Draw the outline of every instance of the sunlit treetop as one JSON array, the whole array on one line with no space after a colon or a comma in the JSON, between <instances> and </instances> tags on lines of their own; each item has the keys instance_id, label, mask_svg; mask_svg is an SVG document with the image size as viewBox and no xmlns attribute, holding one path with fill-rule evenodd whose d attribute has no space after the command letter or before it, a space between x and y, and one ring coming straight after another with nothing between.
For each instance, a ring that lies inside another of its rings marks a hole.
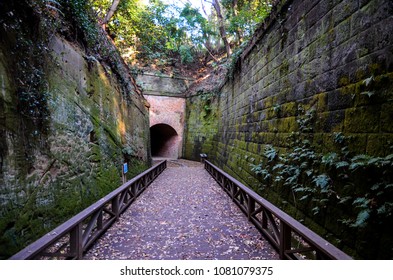
<instances>
[{"instance_id":1,"label":"sunlit treetop","mask_svg":"<svg viewBox=\"0 0 393 280\"><path fill-rule=\"evenodd\" d=\"M167 0L89 0L93 7L100 22L107 20L105 27L125 58L130 62L136 59L149 60L160 60L163 64L170 63L174 59L180 59L182 63L191 63L197 55L208 53L213 57L213 53L219 53L225 44L229 48L236 48L249 39L256 27L269 13L271 6L271 1L253 0L183 0L179 1ZM109 14L112 8L113 15Z\"/></svg>"}]
</instances>

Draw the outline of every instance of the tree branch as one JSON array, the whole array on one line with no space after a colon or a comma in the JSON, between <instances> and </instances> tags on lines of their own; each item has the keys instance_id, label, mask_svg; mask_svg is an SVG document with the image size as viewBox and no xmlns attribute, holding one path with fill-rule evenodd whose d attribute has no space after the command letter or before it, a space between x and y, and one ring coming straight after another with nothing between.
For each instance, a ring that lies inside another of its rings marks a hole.
<instances>
[{"instance_id":1,"label":"tree branch","mask_svg":"<svg viewBox=\"0 0 393 280\"><path fill-rule=\"evenodd\" d=\"M105 26L110 20L113 16L116 11L118 6L120 2L120 0L113 0L112 4L103 21L103 25Z\"/></svg>"},{"instance_id":2,"label":"tree branch","mask_svg":"<svg viewBox=\"0 0 393 280\"><path fill-rule=\"evenodd\" d=\"M226 35L226 30L224 24L224 19L221 12L220 3L219 4L218 0L214 0L212 4L216 11L219 23L219 27L220 35L224 43L226 50L227 57L229 58L232 52L231 48Z\"/></svg>"}]
</instances>

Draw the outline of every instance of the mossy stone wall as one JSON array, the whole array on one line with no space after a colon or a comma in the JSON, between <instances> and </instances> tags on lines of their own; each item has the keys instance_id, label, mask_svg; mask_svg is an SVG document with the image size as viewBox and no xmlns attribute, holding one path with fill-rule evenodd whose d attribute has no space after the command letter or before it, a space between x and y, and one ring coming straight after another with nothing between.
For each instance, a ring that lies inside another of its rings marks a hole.
<instances>
[{"instance_id":1,"label":"mossy stone wall","mask_svg":"<svg viewBox=\"0 0 393 280\"><path fill-rule=\"evenodd\" d=\"M0 259L7 258L61 223L65 221L122 184L121 175L122 162L129 162L129 179L146 169L151 163L149 144L149 120L147 104L143 97L134 92L124 92L118 78L109 66L86 54L77 44L68 42L59 36L53 36L46 47L45 56L39 57L43 62L42 72L38 73L46 86L40 89L43 97L42 102L30 103L32 110L45 110L44 122L37 122L32 116L24 114L20 107L19 84L30 82L19 80L14 74L15 65L29 59L10 54L14 45L4 37L0 45L0 231ZM28 39L33 47L35 42L33 37Z\"/></svg>"},{"instance_id":2,"label":"mossy stone wall","mask_svg":"<svg viewBox=\"0 0 393 280\"><path fill-rule=\"evenodd\" d=\"M211 106L218 119L207 125L203 118L203 106L197 106L202 102L194 97L189 102L185 148L187 157L196 159L200 152L208 153L211 161L247 185L259 190L260 178L251 171L251 165L262 161L265 146L271 144L279 151L288 150L288 136L300 130L298 121L304 111L312 109L316 111L316 118L307 136L322 154L332 152L336 149L333 139L334 132L342 132L349 140L348 149L355 154L367 154L375 156L384 156L393 152L389 149L393 143L392 123L393 119L393 2L389 0L354 1L350 0L294 0L279 2L272 15L256 32L250 43L236 63L233 78L228 80ZM345 229L339 221L340 213L334 210L336 205L330 205L327 215L313 216L308 208L299 209L291 202L291 192L283 192L277 188L265 188L260 194L296 218L352 255L359 258L386 256L393 253L383 249L390 244L374 239L372 247L364 243L364 237L354 229ZM336 240L348 240L341 243Z\"/></svg>"},{"instance_id":3,"label":"mossy stone wall","mask_svg":"<svg viewBox=\"0 0 393 280\"><path fill-rule=\"evenodd\" d=\"M207 157L215 156L217 149L215 145L217 139L215 138L218 134L218 122L220 119L220 113L218 105L219 96L211 92L206 92L201 94L190 96L186 100L186 116L183 151L184 150L183 154L185 158L199 161L201 152L209 156Z\"/></svg>"}]
</instances>

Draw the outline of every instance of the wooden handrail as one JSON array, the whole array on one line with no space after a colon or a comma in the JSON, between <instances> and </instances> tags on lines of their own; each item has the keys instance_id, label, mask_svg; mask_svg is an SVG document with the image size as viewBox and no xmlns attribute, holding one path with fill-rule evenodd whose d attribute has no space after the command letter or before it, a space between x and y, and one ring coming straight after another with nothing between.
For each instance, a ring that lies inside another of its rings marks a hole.
<instances>
[{"instance_id":1,"label":"wooden handrail","mask_svg":"<svg viewBox=\"0 0 393 280\"><path fill-rule=\"evenodd\" d=\"M247 216L248 218L279 253L281 259L334 259L347 260L352 258L343 252L308 228L290 216L246 186L205 159L204 164L205 168L232 199Z\"/></svg>"},{"instance_id":2,"label":"wooden handrail","mask_svg":"<svg viewBox=\"0 0 393 280\"><path fill-rule=\"evenodd\" d=\"M154 180L167 166L166 159L130 180L98 201L42 237L11 257L12 260L39 259L81 259L86 251L119 217L128 207Z\"/></svg>"}]
</instances>

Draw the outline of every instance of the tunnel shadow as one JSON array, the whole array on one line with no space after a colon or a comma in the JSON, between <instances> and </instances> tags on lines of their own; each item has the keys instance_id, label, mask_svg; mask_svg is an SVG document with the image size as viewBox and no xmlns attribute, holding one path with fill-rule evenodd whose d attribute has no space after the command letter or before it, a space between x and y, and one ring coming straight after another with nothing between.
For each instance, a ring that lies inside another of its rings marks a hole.
<instances>
[{"instance_id":1,"label":"tunnel shadow","mask_svg":"<svg viewBox=\"0 0 393 280\"><path fill-rule=\"evenodd\" d=\"M178 158L178 142L179 136L175 129L169 125L160 123L155 125L150 128L151 142L151 151L152 157Z\"/></svg>"}]
</instances>

